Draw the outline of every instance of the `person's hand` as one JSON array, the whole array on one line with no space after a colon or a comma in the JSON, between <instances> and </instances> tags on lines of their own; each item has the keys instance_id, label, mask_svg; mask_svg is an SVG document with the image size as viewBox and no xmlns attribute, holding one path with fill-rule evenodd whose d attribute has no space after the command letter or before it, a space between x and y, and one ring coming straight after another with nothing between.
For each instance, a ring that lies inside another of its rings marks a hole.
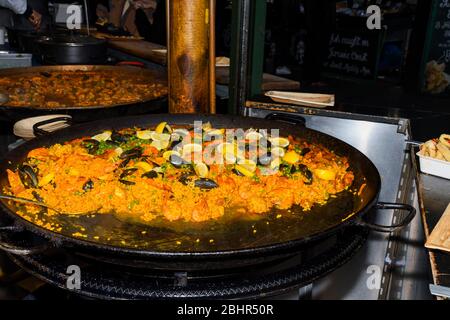
<instances>
[{"instance_id":1,"label":"person's hand","mask_svg":"<svg viewBox=\"0 0 450 320\"><path fill-rule=\"evenodd\" d=\"M34 10L33 10L31 15L30 15L28 19L35 29L38 30L40 29L42 21L42 15L38 12Z\"/></svg>"},{"instance_id":2,"label":"person's hand","mask_svg":"<svg viewBox=\"0 0 450 320\"><path fill-rule=\"evenodd\" d=\"M145 9L156 9L157 5L157 1L155 0L135 0L131 2L133 3L132 4L135 9L140 9L138 8Z\"/></svg>"}]
</instances>

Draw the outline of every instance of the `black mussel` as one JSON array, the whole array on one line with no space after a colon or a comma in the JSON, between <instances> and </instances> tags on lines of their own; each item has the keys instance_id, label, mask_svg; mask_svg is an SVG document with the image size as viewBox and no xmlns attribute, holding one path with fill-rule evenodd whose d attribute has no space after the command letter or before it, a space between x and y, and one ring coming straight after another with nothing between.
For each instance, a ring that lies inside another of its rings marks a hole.
<instances>
[{"instance_id":1,"label":"black mussel","mask_svg":"<svg viewBox=\"0 0 450 320\"><path fill-rule=\"evenodd\" d=\"M121 159L133 159L141 157L143 152L142 147L135 147L133 148L128 150L121 153L119 157Z\"/></svg>"},{"instance_id":2,"label":"black mussel","mask_svg":"<svg viewBox=\"0 0 450 320\"><path fill-rule=\"evenodd\" d=\"M135 185L135 182L122 179L119 179L119 183L120 182L125 185Z\"/></svg>"},{"instance_id":3,"label":"black mussel","mask_svg":"<svg viewBox=\"0 0 450 320\"><path fill-rule=\"evenodd\" d=\"M170 157L170 162L173 166L177 167L181 167L185 162L180 156L173 154Z\"/></svg>"},{"instance_id":4,"label":"black mussel","mask_svg":"<svg viewBox=\"0 0 450 320\"><path fill-rule=\"evenodd\" d=\"M93 154L97 152L99 148L99 141L92 139L85 139L87 140L83 140L81 144L82 144L83 147L87 149L89 154Z\"/></svg>"},{"instance_id":5,"label":"black mussel","mask_svg":"<svg viewBox=\"0 0 450 320\"><path fill-rule=\"evenodd\" d=\"M119 168L123 168L126 167L131 160L131 158L127 158L125 159L119 164Z\"/></svg>"},{"instance_id":6,"label":"black mussel","mask_svg":"<svg viewBox=\"0 0 450 320\"><path fill-rule=\"evenodd\" d=\"M201 189L212 189L218 187L218 184L214 181L210 179L205 178L201 178L197 180L194 183L195 186Z\"/></svg>"},{"instance_id":7,"label":"black mussel","mask_svg":"<svg viewBox=\"0 0 450 320\"><path fill-rule=\"evenodd\" d=\"M245 175L236 169L234 167L232 170L233 173L239 176L243 176Z\"/></svg>"},{"instance_id":8,"label":"black mussel","mask_svg":"<svg viewBox=\"0 0 450 320\"><path fill-rule=\"evenodd\" d=\"M156 171L152 170L150 171L149 171L141 175L141 177L143 177L153 179L158 177L158 173Z\"/></svg>"},{"instance_id":9,"label":"black mussel","mask_svg":"<svg viewBox=\"0 0 450 320\"><path fill-rule=\"evenodd\" d=\"M172 140L169 144L167 148L165 149L169 150L172 150L181 148L181 146L182 140Z\"/></svg>"},{"instance_id":10,"label":"black mussel","mask_svg":"<svg viewBox=\"0 0 450 320\"><path fill-rule=\"evenodd\" d=\"M84 191L86 192L92 190L94 187L94 183L90 178L86 183L85 182L82 188L83 190Z\"/></svg>"},{"instance_id":11,"label":"black mussel","mask_svg":"<svg viewBox=\"0 0 450 320\"><path fill-rule=\"evenodd\" d=\"M266 153L268 154L264 154L258 157L258 164L265 166L270 164L272 160L270 153Z\"/></svg>"},{"instance_id":12,"label":"black mussel","mask_svg":"<svg viewBox=\"0 0 450 320\"><path fill-rule=\"evenodd\" d=\"M120 144L121 143L127 143L131 136L130 134L123 134L116 131L113 131L111 135L111 140L115 142Z\"/></svg>"},{"instance_id":13,"label":"black mussel","mask_svg":"<svg viewBox=\"0 0 450 320\"><path fill-rule=\"evenodd\" d=\"M87 148L91 147L92 146L99 146L99 141L98 141L94 139L86 139L82 141L82 145Z\"/></svg>"},{"instance_id":14,"label":"black mussel","mask_svg":"<svg viewBox=\"0 0 450 320\"><path fill-rule=\"evenodd\" d=\"M300 153L301 156L304 156L311 151L310 148L303 148Z\"/></svg>"},{"instance_id":15,"label":"black mussel","mask_svg":"<svg viewBox=\"0 0 450 320\"><path fill-rule=\"evenodd\" d=\"M40 202L44 202L44 199L37 193L39 192L33 191L32 190L32 194L35 199Z\"/></svg>"},{"instance_id":16,"label":"black mussel","mask_svg":"<svg viewBox=\"0 0 450 320\"><path fill-rule=\"evenodd\" d=\"M138 170L136 169L138 168L131 168L127 169L123 170L123 171L120 175L120 177L121 179L131 175Z\"/></svg>"},{"instance_id":17,"label":"black mussel","mask_svg":"<svg viewBox=\"0 0 450 320\"><path fill-rule=\"evenodd\" d=\"M37 188L38 186L38 180L37 175L33 168L33 167L28 164L22 164L18 169L19 175L22 183L25 187L32 188Z\"/></svg>"},{"instance_id":18,"label":"black mussel","mask_svg":"<svg viewBox=\"0 0 450 320\"><path fill-rule=\"evenodd\" d=\"M313 175L311 171L310 171L306 165L302 164L300 164L299 166L298 164L298 169L306 179L305 184L311 184L313 179Z\"/></svg>"},{"instance_id":19,"label":"black mussel","mask_svg":"<svg viewBox=\"0 0 450 320\"><path fill-rule=\"evenodd\" d=\"M179 180L182 184L187 185L193 180L194 176L192 173L186 173L182 174L179 178Z\"/></svg>"},{"instance_id":20,"label":"black mussel","mask_svg":"<svg viewBox=\"0 0 450 320\"><path fill-rule=\"evenodd\" d=\"M39 75L45 76L43 77L50 78L51 77L51 73L43 71L39 73L41 74Z\"/></svg>"},{"instance_id":21,"label":"black mussel","mask_svg":"<svg viewBox=\"0 0 450 320\"><path fill-rule=\"evenodd\" d=\"M119 145L119 143L115 141L110 140L106 140L105 143L110 146L113 147L118 147Z\"/></svg>"}]
</instances>

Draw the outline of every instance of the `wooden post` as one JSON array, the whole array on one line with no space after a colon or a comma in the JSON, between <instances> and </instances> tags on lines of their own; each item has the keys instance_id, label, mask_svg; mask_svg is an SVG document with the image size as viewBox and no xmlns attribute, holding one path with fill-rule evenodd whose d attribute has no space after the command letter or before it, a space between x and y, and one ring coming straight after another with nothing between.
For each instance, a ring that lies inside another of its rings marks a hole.
<instances>
[{"instance_id":1,"label":"wooden post","mask_svg":"<svg viewBox=\"0 0 450 320\"><path fill-rule=\"evenodd\" d=\"M168 67L169 89L169 113L207 113L215 111L215 78L212 82L215 65L214 48L210 48L214 34L211 24L211 8L212 0L167 0L168 22Z\"/></svg>"}]
</instances>

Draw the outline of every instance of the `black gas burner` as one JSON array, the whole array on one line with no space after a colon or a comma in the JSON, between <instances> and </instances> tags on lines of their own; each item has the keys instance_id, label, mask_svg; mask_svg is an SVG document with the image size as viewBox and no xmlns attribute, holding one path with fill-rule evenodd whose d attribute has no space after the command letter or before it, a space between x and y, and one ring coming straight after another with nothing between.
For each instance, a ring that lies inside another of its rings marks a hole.
<instances>
[{"instance_id":1,"label":"black gas burner","mask_svg":"<svg viewBox=\"0 0 450 320\"><path fill-rule=\"evenodd\" d=\"M76 295L104 299L134 299L221 298L225 299L234 298L259 298L281 294L310 283L339 267L351 258L366 241L367 231L357 228L351 228L326 241L333 241L333 246L325 245L325 250L317 254L320 244L313 249L277 262L245 269L237 269L223 273L217 272L204 273L178 272L166 272L126 267L96 260L92 260L86 257L60 250L49 254L26 256L10 256L12 260L22 268L36 277L65 290L68 278L67 269L69 265L79 265L81 272L81 290L71 291Z\"/></svg>"}]
</instances>

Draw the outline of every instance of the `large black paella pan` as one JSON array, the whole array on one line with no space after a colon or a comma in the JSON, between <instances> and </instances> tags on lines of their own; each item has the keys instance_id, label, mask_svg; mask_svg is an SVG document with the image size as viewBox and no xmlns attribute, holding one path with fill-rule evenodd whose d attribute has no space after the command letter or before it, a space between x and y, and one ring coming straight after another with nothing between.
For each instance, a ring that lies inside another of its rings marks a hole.
<instances>
[{"instance_id":1,"label":"large black paella pan","mask_svg":"<svg viewBox=\"0 0 450 320\"><path fill-rule=\"evenodd\" d=\"M362 153L346 143L328 135L297 125L251 118L224 116L190 115L169 115L165 114L141 117L131 117L103 120L75 126L32 140L10 152L0 166L0 188L7 186L6 169L15 167L24 160L29 151L41 146L48 146L76 138L95 135L105 130L117 130L133 127L154 127L163 120L176 125L192 125L195 120L209 121L214 128L249 128L280 129L280 135L291 135L325 146L337 154L347 157L355 177L351 188L338 194L323 205L314 205L310 211L304 212L299 208L292 208L289 217L279 219L279 212L276 210L262 219L255 221L239 220L228 223L221 221L198 223L170 223L152 226L120 220L109 214L96 215L92 217L73 217L61 215L46 217L47 221L64 227L59 231L50 231L27 220L16 214L16 203L5 200L0 201L3 216L8 216L13 223L0 229L0 248L16 254L28 254L43 250L42 246L34 248L20 248L8 242L9 236L24 229L29 233L45 239L43 247L54 246L99 258L106 257L121 260L141 261L155 268L188 269L224 268L261 263L288 256L300 251L312 243L320 241L349 228L369 228L381 231L390 232L410 222L416 211L409 205L377 203L381 185L380 176L374 164ZM404 220L395 226L377 226L366 221L365 216L373 208L382 209L397 209L409 211ZM81 230L87 236L79 238L73 235ZM360 193L354 192L361 189L362 184L366 184Z\"/></svg>"}]
</instances>

